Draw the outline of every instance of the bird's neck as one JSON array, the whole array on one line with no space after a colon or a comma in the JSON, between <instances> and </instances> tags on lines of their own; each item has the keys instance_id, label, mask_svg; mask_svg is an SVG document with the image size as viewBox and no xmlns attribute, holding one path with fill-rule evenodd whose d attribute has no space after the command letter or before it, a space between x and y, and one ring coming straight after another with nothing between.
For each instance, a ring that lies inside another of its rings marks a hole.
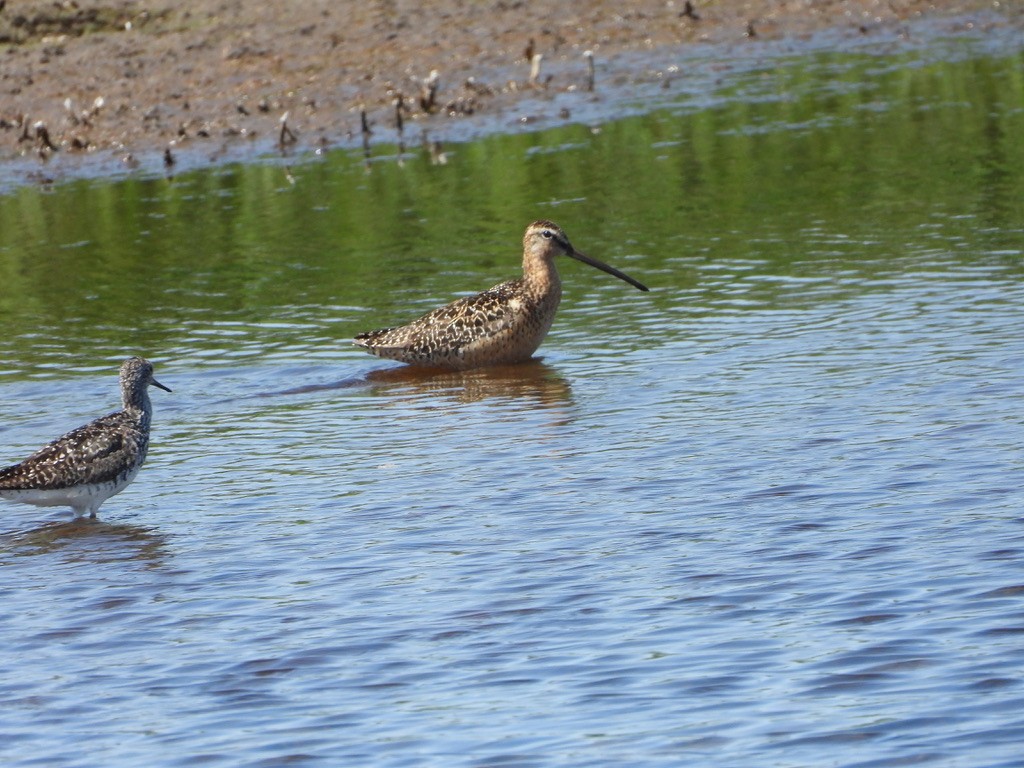
<instances>
[{"instance_id":1,"label":"bird's neck","mask_svg":"<svg viewBox=\"0 0 1024 768\"><path fill-rule=\"evenodd\" d=\"M533 292L543 294L554 293L561 295L561 286L559 274L553 260L537 257L525 254L523 265L523 282Z\"/></svg>"},{"instance_id":2,"label":"bird's neck","mask_svg":"<svg viewBox=\"0 0 1024 768\"><path fill-rule=\"evenodd\" d=\"M135 418L144 428L148 426L151 420L152 414L152 408L151 401L148 394L148 388L144 386L135 388L125 388L122 394L124 410Z\"/></svg>"}]
</instances>

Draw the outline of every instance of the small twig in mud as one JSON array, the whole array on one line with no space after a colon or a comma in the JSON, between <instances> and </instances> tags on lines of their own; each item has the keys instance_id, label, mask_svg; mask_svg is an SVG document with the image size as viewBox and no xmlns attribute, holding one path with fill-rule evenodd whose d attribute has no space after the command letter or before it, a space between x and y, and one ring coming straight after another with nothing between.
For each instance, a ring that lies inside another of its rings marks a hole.
<instances>
[{"instance_id":1,"label":"small twig in mud","mask_svg":"<svg viewBox=\"0 0 1024 768\"><path fill-rule=\"evenodd\" d=\"M420 105L424 112L431 113L436 109L436 101L440 77L438 70L432 70L429 75L423 82L419 99Z\"/></svg>"},{"instance_id":2,"label":"small twig in mud","mask_svg":"<svg viewBox=\"0 0 1024 768\"><path fill-rule=\"evenodd\" d=\"M678 16L689 18L694 21L699 21L701 17L697 14L691 1L692 0L686 0L683 11Z\"/></svg>"},{"instance_id":3,"label":"small twig in mud","mask_svg":"<svg viewBox=\"0 0 1024 768\"><path fill-rule=\"evenodd\" d=\"M365 158L369 158L370 154L370 142L369 138L373 132L369 124L368 118L365 107L366 106L360 105L360 122L361 126L360 130L362 138L362 144Z\"/></svg>"},{"instance_id":4,"label":"small twig in mud","mask_svg":"<svg viewBox=\"0 0 1024 768\"><path fill-rule=\"evenodd\" d=\"M583 54L587 61L588 75L586 89L589 92L593 92L595 85L595 72L594 55L591 50L586 50Z\"/></svg>"},{"instance_id":5,"label":"small twig in mud","mask_svg":"<svg viewBox=\"0 0 1024 768\"><path fill-rule=\"evenodd\" d=\"M526 47L524 51L524 57L527 62L532 61L535 51L535 42L533 38L530 38Z\"/></svg>"},{"instance_id":6,"label":"small twig in mud","mask_svg":"<svg viewBox=\"0 0 1024 768\"><path fill-rule=\"evenodd\" d=\"M404 129L403 109L405 109L404 98L400 92L393 101L395 112L395 125L397 133L402 136Z\"/></svg>"},{"instance_id":7,"label":"small twig in mud","mask_svg":"<svg viewBox=\"0 0 1024 768\"><path fill-rule=\"evenodd\" d=\"M41 121L37 121L33 126L36 138L40 144L40 149L46 149L52 151L58 151L58 147L52 142L46 125Z\"/></svg>"},{"instance_id":8,"label":"small twig in mud","mask_svg":"<svg viewBox=\"0 0 1024 768\"><path fill-rule=\"evenodd\" d=\"M532 56L531 63L531 68L528 80L529 86L537 87L541 69L541 63L543 58L543 54L537 53Z\"/></svg>"},{"instance_id":9,"label":"small twig in mud","mask_svg":"<svg viewBox=\"0 0 1024 768\"><path fill-rule=\"evenodd\" d=\"M395 125L398 136L399 158L399 164L402 164L402 156L405 151L404 134L404 123L403 112L405 108L404 97L399 92L394 100L395 118Z\"/></svg>"},{"instance_id":10,"label":"small twig in mud","mask_svg":"<svg viewBox=\"0 0 1024 768\"><path fill-rule=\"evenodd\" d=\"M92 107L80 113L80 120L87 126L91 127L93 118L97 116L105 104L105 99L101 96L97 96L94 100Z\"/></svg>"},{"instance_id":11,"label":"small twig in mud","mask_svg":"<svg viewBox=\"0 0 1024 768\"><path fill-rule=\"evenodd\" d=\"M77 126L81 123L78 117L74 112L73 105L71 98L67 97L64 101L63 105L69 121L73 126Z\"/></svg>"},{"instance_id":12,"label":"small twig in mud","mask_svg":"<svg viewBox=\"0 0 1024 768\"><path fill-rule=\"evenodd\" d=\"M19 134L18 142L32 141L34 137L30 134L29 127L31 122L28 115L22 115L20 116L22 131L20 135Z\"/></svg>"},{"instance_id":13,"label":"small twig in mud","mask_svg":"<svg viewBox=\"0 0 1024 768\"><path fill-rule=\"evenodd\" d=\"M288 127L287 122L289 115L289 111L285 111L280 118L279 147L283 149L284 147L297 142L297 135Z\"/></svg>"}]
</instances>

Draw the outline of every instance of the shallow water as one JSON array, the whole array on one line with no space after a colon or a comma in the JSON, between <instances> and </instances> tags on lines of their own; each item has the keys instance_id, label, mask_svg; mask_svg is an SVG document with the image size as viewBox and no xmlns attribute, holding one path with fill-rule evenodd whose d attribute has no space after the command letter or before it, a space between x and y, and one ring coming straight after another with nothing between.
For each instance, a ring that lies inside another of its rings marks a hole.
<instances>
[{"instance_id":1,"label":"shallow water","mask_svg":"<svg viewBox=\"0 0 1024 768\"><path fill-rule=\"evenodd\" d=\"M1020 406L1024 392L1024 70L1021 52L952 41L944 54L800 56L723 80L717 92L636 118L451 146L447 165L379 150L370 163L344 153L290 166L268 163L175 177L18 190L0 199L1 455L11 461L116 404L116 364L131 352L149 355L172 394L156 391L151 458L133 486L104 505L99 523L67 523L64 512L3 504L0 543L4 620L0 625L0 757L6 766L187 765L563 766L568 765L1018 766L1024 734L1024 468ZM427 377L362 354L345 340L516 274L521 227L540 215L561 222L577 246L653 286L646 295L573 261L562 266L566 298L538 362L511 368Z\"/></svg>"}]
</instances>

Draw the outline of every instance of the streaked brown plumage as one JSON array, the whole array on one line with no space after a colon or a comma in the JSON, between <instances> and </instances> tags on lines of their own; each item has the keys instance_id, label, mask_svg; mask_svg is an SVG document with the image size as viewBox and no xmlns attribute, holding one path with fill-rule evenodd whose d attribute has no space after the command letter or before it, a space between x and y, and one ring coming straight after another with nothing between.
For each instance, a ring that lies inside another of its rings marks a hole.
<instances>
[{"instance_id":1,"label":"streaked brown plumage","mask_svg":"<svg viewBox=\"0 0 1024 768\"><path fill-rule=\"evenodd\" d=\"M70 506L77 517L88 513L93 518L104 501L124 489L136 476L147 456L152 409L147 388L152 385L169 392L168 388L154 379L152 364L140 357L131 357L121 365L120 374L123 409L97 419L64 435L45 446L20 463L0 469L0 498L40 506Z\"/></svg>"},{"instance_id":2,"label":"streaked brown plumage","mask_svg":"<svg viewBox=\"0 0 1024 768\"><path fill-rule=\"evenodd\" d=\"M485 366L518 363L529 359L540 345L549 331L561 299L561 283L554 261L557 255L564 254L609 273L646 292L647 287L616 269L576 250L560 227L548 220L538 220L528 226L523 239L523 277L505 282L479 294L459 299L429 313L407 325L358 334L353 341L375 355L413 365L461 370Z\"/></svg>"}]
</instances>

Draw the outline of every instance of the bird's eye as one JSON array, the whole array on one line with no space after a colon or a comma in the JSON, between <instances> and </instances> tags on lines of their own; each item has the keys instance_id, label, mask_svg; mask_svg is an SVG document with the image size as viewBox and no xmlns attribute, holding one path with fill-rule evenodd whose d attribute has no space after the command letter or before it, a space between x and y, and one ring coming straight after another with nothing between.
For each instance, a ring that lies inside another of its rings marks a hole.
<instances>
[{"instance_id":1,"label":"bird's eye","mask_svg":"<svg viewBox=\"0 0 1024 768\"><path fill-rule=\"evenodd\" d=\"M555 236L552 231L547 229L543 229L540 234L546 239L551 239Z\"/></svg>"}]
</instances>

